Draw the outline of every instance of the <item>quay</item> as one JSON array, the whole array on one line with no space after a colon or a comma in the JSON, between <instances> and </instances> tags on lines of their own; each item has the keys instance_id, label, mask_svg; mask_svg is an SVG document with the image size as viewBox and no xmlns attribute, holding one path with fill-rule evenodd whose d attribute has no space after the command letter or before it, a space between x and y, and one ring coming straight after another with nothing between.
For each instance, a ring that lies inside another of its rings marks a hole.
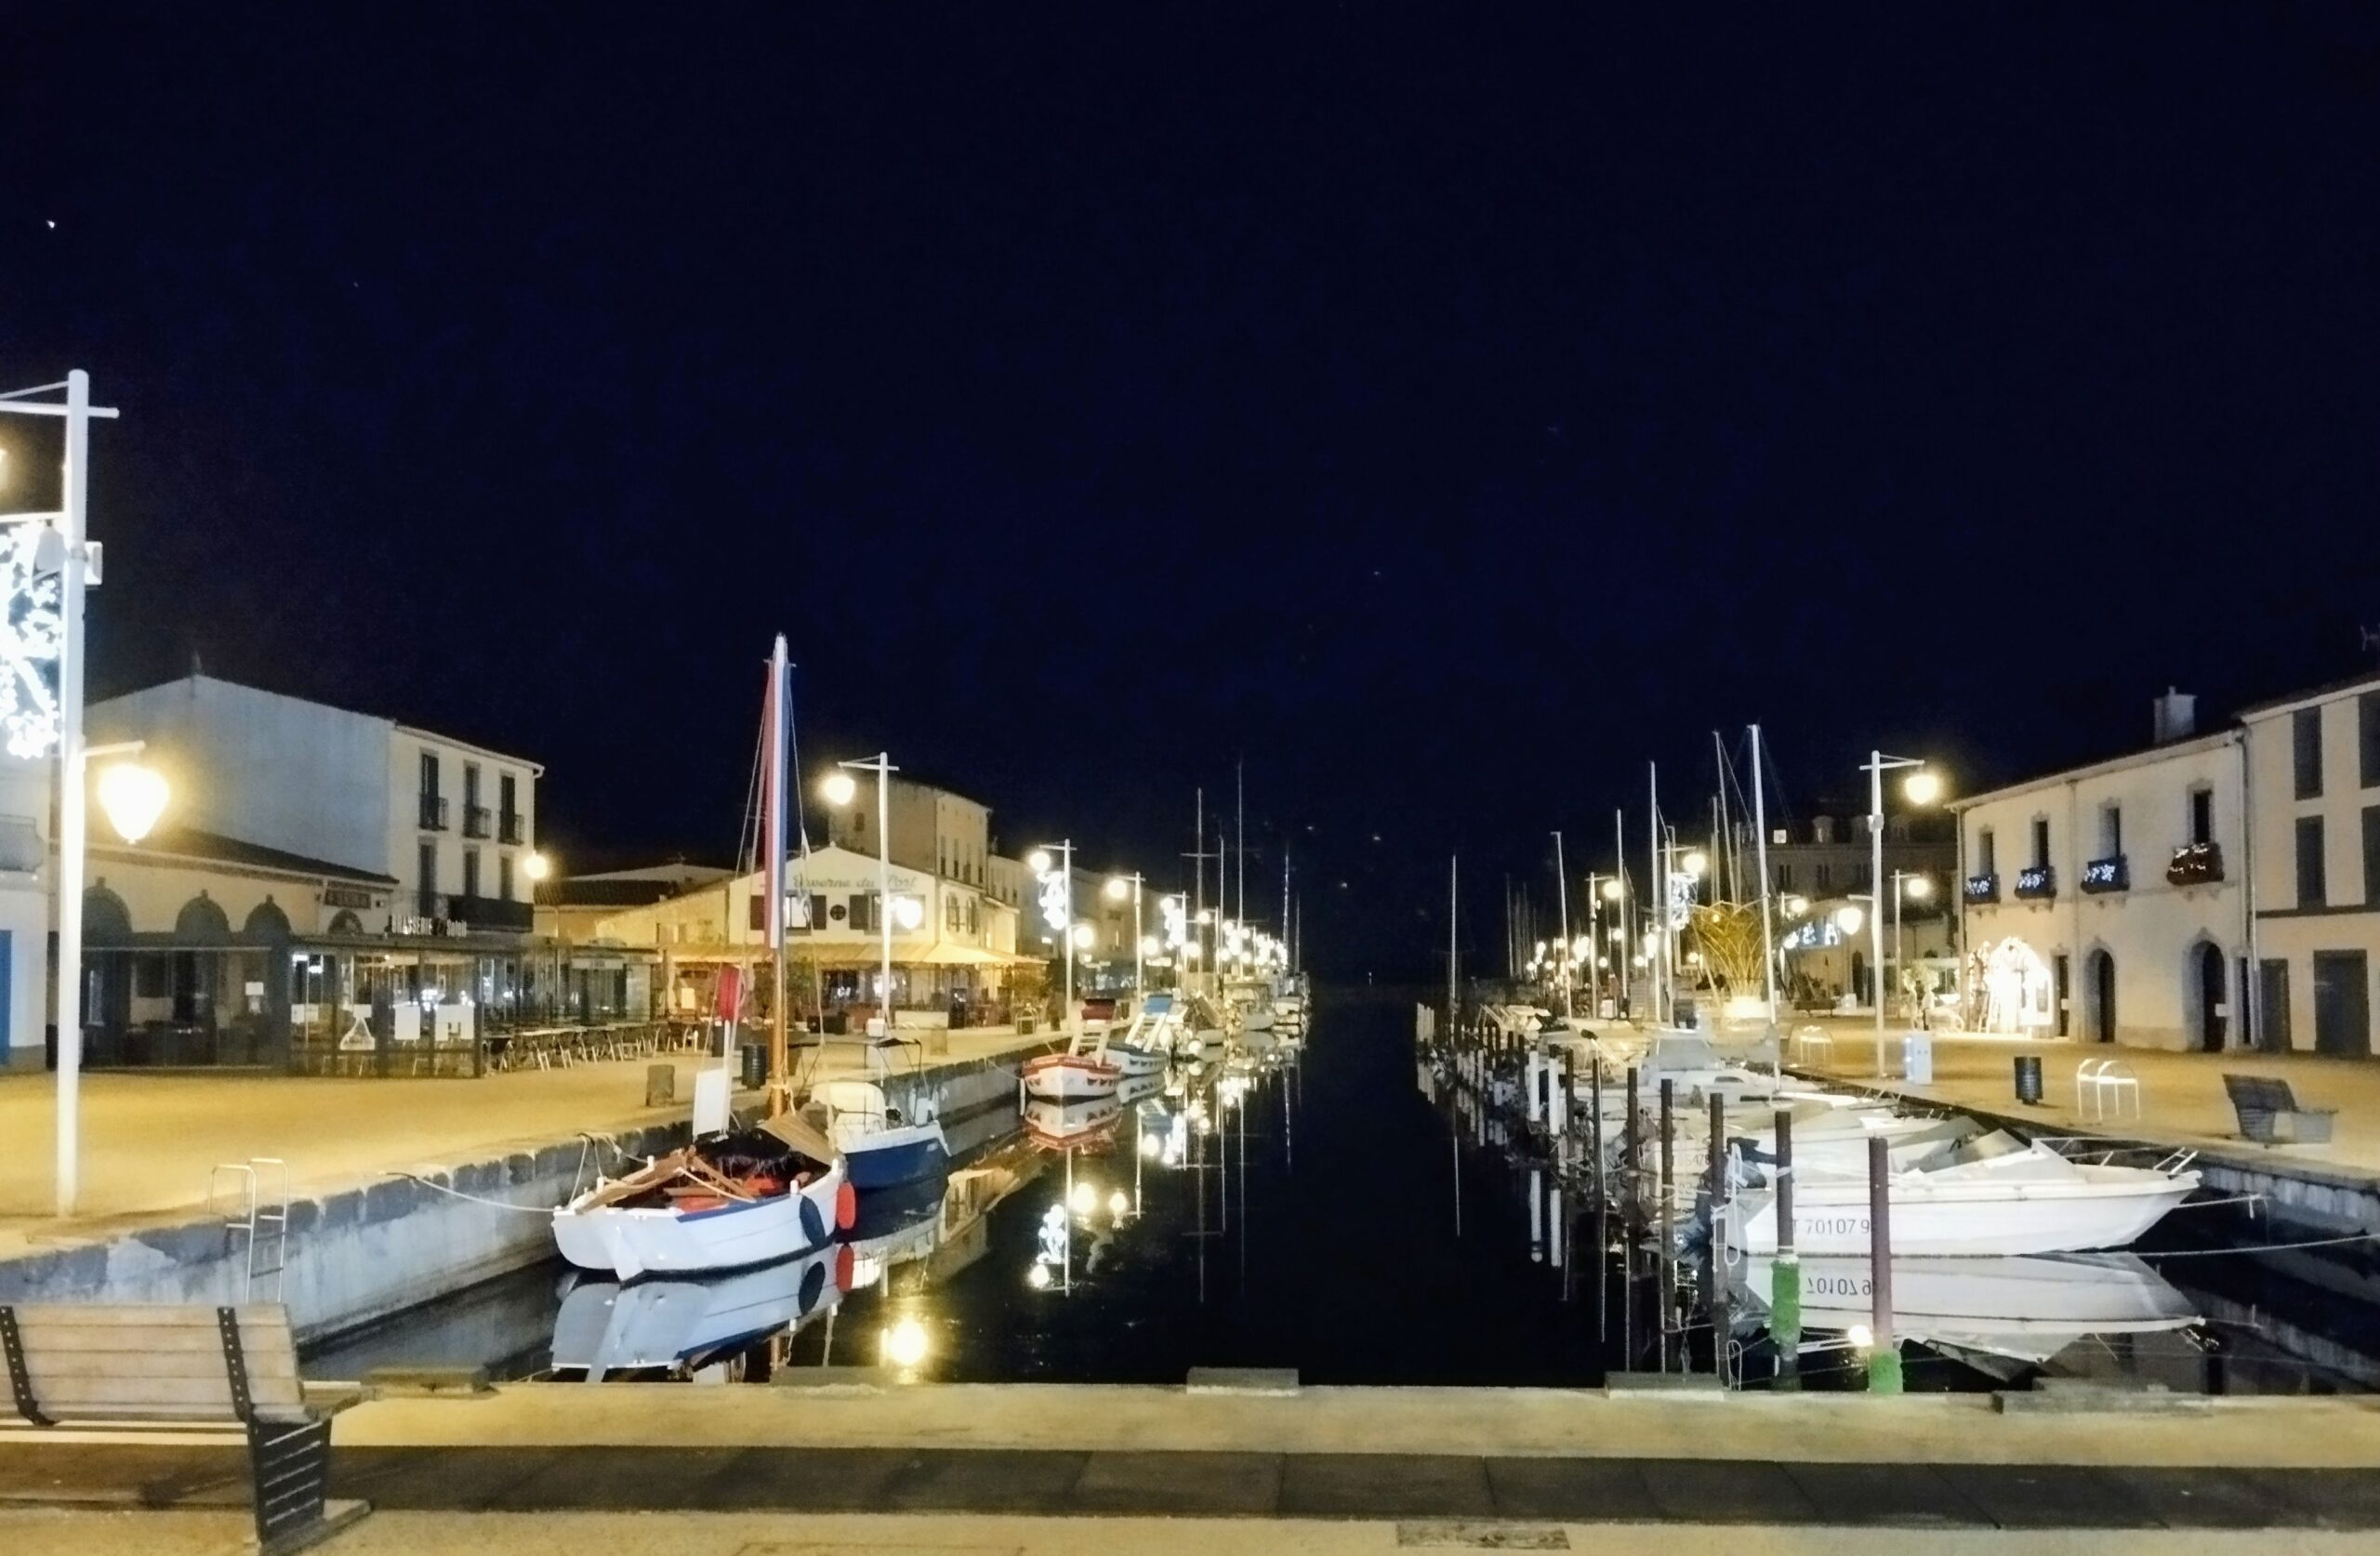
<instances>
[{"instance_id":1,"label":"quay","mask_svg":"<svg viewBox=\"0 0 2380 1556\"><path fill-rule=\"evenodd\" d=\"M675 1516L876 1514L854 1527L883 1529L882 1518L948 1514L1258 1521L1293 1549L1324 1523L1480 1522L1479 1538L1406 1537L1396 1544L1512 1544L1527 1529L1632 1523L1999 1532L2289 1530L2305 1537L2380 1530L2380 1412L2362 1400L2218 1400L2183 1416L2103 1411L2003 1414L1984 1396L1745 1395L1697 1401L1550 1389L1313 1388L1286 1396L1195 1394L1179 1388L931 1384L831 1390L775 1387L736 1390L731 1409L710 1390L513 1384L473 1398L369 1399L339 1416L332 1492L371 1500L376 1513L339 1538L338 1549L372 1550L430 1519L498 1521L506 1514L669 1513ZM132 1484L148 1508L221 1508L245 1495L238 1454L163 1443L92 1450L47 1438L0 1458L0 1507L119 1508Z\"/></svg>"},{"instance_id":2,"label":"quay","mask_svg":"<svg viewBox=\"0 0 2380 1556\"><path fill-rule=\"evenodd\" d=\"M663 1053L478 1077L347 1079L214 1071L94 1074L84 1080L85 1213L62 1222L49 1213L47 1173L20 1171L0 1185L0 1301L285 1301L301 1341L324 1338L551 1256L548 1211L623 1155L649 1155L684 1139L697 1055ZM938 1049L885 1083L896 1105L932 1088L948 1117L1014 1094L1013 1062L1050 1041L994 1026L936 1035ZM52 1139L53 1088L45 1076L0 1078L0 1134L18 1161L46 1163ZM831 1043L817 1050L816 1078L862 1074L859 1049ZM245 1227L245 1173L217 1170L254 1163L265 1223ZM674 1101L646 1105L648 1069L672 1066Z\"/></svg>"}]
</instances>

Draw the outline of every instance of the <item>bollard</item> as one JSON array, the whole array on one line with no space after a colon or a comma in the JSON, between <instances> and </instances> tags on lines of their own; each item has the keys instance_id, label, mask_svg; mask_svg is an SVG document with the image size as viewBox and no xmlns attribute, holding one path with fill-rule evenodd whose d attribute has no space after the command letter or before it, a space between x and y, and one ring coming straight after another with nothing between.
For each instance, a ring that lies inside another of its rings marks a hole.
<instances>
[{"instance_id":1,"label":"bollard","mask_svg":"<svg viewBox=\"0 0 2380 1556\"><path fill-rule=\"evenodd\" d=\"M1622 1187L1627 1198L1631 1220L1641 1221L1641 1195L1640 1191L1641 1144L1639 1137L1639 1083L1637 1069L1632 1065L1626 1071L1622 1139Z\"/></svg>"},{"instance_id":2,"label":"bollard","mask_svg":"<svg viewBox=\"0 0 2380 1556\"><path fill-rule=\"evenodd\" d=\"M1871 1220L1871 1343L1868 1366L1870 1392L1898 1395L1903 1389L1901 1360L1892 1330L1892 1297L1889 1220L1890 1159L1887 1141L1880 1136L1868 1140Z\"/></svg>"},{"instance_id":3,"label":"bollard","mask_svg":"<svg viewBox=\"0 0 2380 1556\"><path fill-rule=\"evenodd\" d=\"M1603 1128L1600 1058L1590 1065L1589 1149L1593 1189L1599 1210L1606 1200L1606 1165L1604 1157L1605 1141Z\"/></svg>"},{"instance_id":4,"label":"bollard","mask_svg":"<svg viewBox=\"0 0 2380 1556\"><path fill-rule=\"evenodd\" d=\"M1771 1266L1772 1275L1770 1328L1778 1357L1778 1385L1787 1389L1798 1387L1798 1358L1801 1337L1801 1273L1794 1242L1792 1113L1781 1107L1775 1114L1776 1156L1774 1174L1778 1250Z\"/></svg>"},{"instance_id":5,"label":"bollard","mask_svg":"<svg viewBox=\"0 0 2380 1556\"><path fill-rule=\"evenodd\" d=\"M1571 1125L1576 1109L1576 1049L1566 1048L1564 1051L1561 1082L1562 1115L1560 1131L1563 1142L1565 1166L1567 1170L1575 1170L1576 1144Z\"/></svg>"}]
</instances>

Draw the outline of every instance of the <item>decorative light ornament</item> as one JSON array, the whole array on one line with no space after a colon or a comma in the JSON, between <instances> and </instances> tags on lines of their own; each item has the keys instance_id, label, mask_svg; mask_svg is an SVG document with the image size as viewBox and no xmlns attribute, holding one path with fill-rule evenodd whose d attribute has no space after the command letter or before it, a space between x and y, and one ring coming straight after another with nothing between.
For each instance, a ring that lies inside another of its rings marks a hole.
<instances>
[{"instance_id":1,"label":"decorative light ornament","mask_svg":"<svg viewBox=\"0 0 2380 1556\"><path fill-rule=\"evenodd\" d=\"M57 747L60 734L60 713L55 682L63 633L60 567L42 555L45 539L57 534L46 522L23 521L8 526L5 542L0 542L0 573L4 573L7 602L5 623L0 623L0 731L9 755L29 759L46 756Z\"/></svg>"}]
</instances>

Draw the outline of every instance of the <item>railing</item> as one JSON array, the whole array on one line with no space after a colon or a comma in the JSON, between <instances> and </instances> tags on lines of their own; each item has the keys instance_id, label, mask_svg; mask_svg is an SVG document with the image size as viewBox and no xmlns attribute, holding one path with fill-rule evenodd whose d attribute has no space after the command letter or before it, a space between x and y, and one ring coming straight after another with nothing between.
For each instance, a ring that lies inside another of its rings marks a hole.
<instances>
[{"instance_id":1,"label":"railing","mask_svg":"<svg viewBox=\"0 0 2380 1556\"><path fill-rule=\"evenodd\" d=\"M445 917L448 921L464 923L475 930L514 930L525 932L533 927L534 910L532 903L488 897L454 894L447 898Z\"/></svg>"},{"instance_id":2,"label":"railing","mask_svg":"<svg viewBox=\"0 0 2380 1556\"><path fill-rule=\"evenodd\" d=\"M466 837L485 838L490 835L492 813L488 807L473 805L465 807L463 817L463 833Z\"/></svg>"},{"instance_id":3,"label":"railing","mask_svg":"<svg viewBox=\"0 0 2380 1556\"><path fill-rule=\"evenodd\" d=\"M424 830L445 830L448 826L448 801L442 797L432 794L423 794L418 797L419 810L419 827Z\"/></svg>"},{"instance_id":4,"label":"railing","mask_svg":"<svg viewBox=\"0 0 2380 1556\"><path fill-rule=\"evenodd\" d=\"M2129 883L2127 856L2118 854L2088 862L2084 866L2080 880L2081 889L2086 893L2103 893L2128 890Z\"/></svg>"},{"instance_id":5,"label":"railing","mask_svg":"<svg viewBox=\"0 0 2380 1556\"><path fill-rule=\"evenodd\" d=\"M2054 898L2056 893L2056 872L2050 865L2036 865L2021 871L2017 875L2013 894L2019 899L2037 900Z\"/></svg>"},{"instance_id":6,"label":"railing","mask_svg":"<svg viewBox=\"0 0 2380 1556\"><path fill-rule=\"evenodd\" d=\"M2175 850L2165 872L2170 884L2185 887L2194 885L2218 883L2226 879L2220 846L2211 840L2184 845Z\"/></svg>"},{"instance_id":7,"label":"railing","mask_svg":"<svg viewBox=\"0 0 2380 1556\"><path fill-rule=\"evenodd\" d=\"M523 841L522 818L519 812L506 811L498 817L498 841L509 845L518 845Z\"/></svg>"},{"instance_id":8,"label":"railing","mask_svg":"<svg viewBox=\"0 0 2380 1556\"><path fill-rule=\"evenodd\" d=\"M1971 903L1998 902L2000 894L2000 879L1995 872L1966 877L1963 887L1964 900Z\"/></svg>"}]
</instances>

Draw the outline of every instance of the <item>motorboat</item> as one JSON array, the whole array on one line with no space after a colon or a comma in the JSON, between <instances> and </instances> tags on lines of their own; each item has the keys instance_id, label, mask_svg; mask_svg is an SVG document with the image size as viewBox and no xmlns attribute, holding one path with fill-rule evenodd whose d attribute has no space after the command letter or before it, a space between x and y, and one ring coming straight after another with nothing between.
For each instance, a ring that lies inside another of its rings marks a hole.
<instances>
[{"instance_id":1,"label":"motorboat","mask_svg":"<svg viewBox=\"0 0 2380 1556\"><path fill-rule=\"evenodd\" d=\"M1945 1165L1896 1173L1887 1183L1890 1246L1895 1255L1977 1256L2044 1254L2126 1247L2197 1190L2201 1175L2179 1165L2141 1167L2074 1161L2043 1145L1996 1131L1957 1151ZM1810 1255L1861 1254L1871 1250L1870 1185L1865 1176L1808 1172L1796 1164L1792 1233L1797 1252ZM1753 1255L1774 1254L1778 1246L1775 1190L1765 1187L1732 1196L1726 1207L1725 1234L1727 1246Z\"/></svg>"},{"instance_id":2,"label":"motorboat","mask_svg":"<svg viewBox=\"0 0 2380 1556\"><path fill-rule=\"evenodd\" d=\"M850 1286L853 1259L849 1247L829 1246L797 1259L722 1275L655 1278L631 1282L580 1279L564 1295L553 1329L551 1361L556 1372L578 1375L592 1383L624 1372L656 1372L681 1378L778 1332L796 1330L837 1305Z\"/></svg>"},{"instance_id":3,"label":"motorboat","mask_svg":"<svg viewBox=\"0 0 2380 1556\"><path fill-rule=\"evenodd\" d=\"M801 1110L802 1116L829 1139L841 1154L850 1182L855 1190L873 1191L940 1177L946 1168L950 1154L941 1125L931 1115L932 1102L923 1103L924 1117L909 1118L889 1103L883 1088L873 1081L840 1078L819 1082Z\"/></svg>"},{"instance_id":4,"label":"motorboat","mask_svg":"<svg viewBox=\"0 0 2380 1556\"><path fill-rule=\"evenodd\" d=\"M833 1142L797 1114L785 1114L753 1128L711 1135L655 1158L620 1180L604 1180L551 1213L557 1248L569 1262L584 1269L611 1272L625 1283L646 1273L700 1273L779 1262L826 1246L854 1217L857 1200Z\"/></svg>"},{"instance_id":5,"label":"motorboat","mask_svg":"<svg viewBox=\"0 0 2380 1556\"><path fill-rule=\"evenodd\" d=\"M1113 1097L1125 1073L1121 1065L1107 1055L1107 1032L1085 1030L1073 1035L1065 1051L1038 1056L1025 1062L1021 1071L1027 1094L1037 1100L1065 1102Z\"/></svg>"},{"instance_id":6,"label":"motorboat","mask_svg":"<svg viewBox=\"0 0 2380 1556\"><path fill-rule=\"evenodd\" d=\"M1714 1094L1729 1104L1773 1098L1780 1089L1778 1076L1727 1058L1706 1033L1686 1029L1657 1030L1634 1061L1640 1100L1658 1097L1662 1081L1669 1081L1675 1102L1699 1104ZM1624 1097L1615 1099L1615 1068L1625 1074L1617 1055L1604 1054L1596 1045L1596 1056L1605 1065L1601 1084L1606 1112L1624 1111ZM1593 1081L1582 1073L1573 1083L1574 1098L1587 1099Z\"/></svg>"},{"instance_id":7,"label":"motorboat","mask_svg":"<svg viewBox=\"0 0 2380 1556\"><path fill-rule=\"evenodd\" d=\"M1123 1111L1121 1102L1113 1096L1062 1102L1038 1098L1028 1101L1024 1112L1025 1133L1036 1145L1053 1150L1076 1148L1112 1141Z\"/></svg>"},{"instance_id":8,"label":"motorboat","mask_svg":"<svg viewBox=\"0 0 2380 1556\"><path fill-rule=\"evenodd\" d=\"M2039 1365L2084 1336L2164 1332L2188 1327L2200 1319L2189 1299L2138 1258L2116 1252L1991 1258L1899 1257L1890 1261L1894 1335L1967 1356L1987 1355ZM1845 1332L1872 1323L1874 1264L1869 1258L1820 1256L1800 1259L1800 1314L1805 1328ZM1741 1268L1739 1286L1755 1303L1773 1309L1778 1265L1774 1258L1752 1258Z\"/></svg>"},{"instance_id":9,"label":"motorboat","mask_svg":"<svg viewBox=\"0 0 2380 1556\"><path fill-rule=\"evenodd\" d=\"M1148 995L1121 1034L1109 1034L1103 1056L1117 1066L1125 1081L1143 1076L1161 1076L1171 1060L1182 1022L1181 1012L1170 994Z\"/></svg>"}]
</instances>

